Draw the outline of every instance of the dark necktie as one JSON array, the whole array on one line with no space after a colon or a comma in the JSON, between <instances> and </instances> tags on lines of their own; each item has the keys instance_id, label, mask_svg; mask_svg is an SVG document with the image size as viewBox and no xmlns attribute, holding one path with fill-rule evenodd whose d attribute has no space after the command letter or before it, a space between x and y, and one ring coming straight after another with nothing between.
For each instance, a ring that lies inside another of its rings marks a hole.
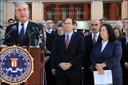
<instances>
[{"instance_id":1,"label":"dark necktie","mask_svg":"<svg viewBox=\"0 0 128 85\"><path fill-rule=\"evenodd\" d=\"M45 46L46 44L46 34L44 34L44 40L43 38L44 44Z\"/></svg>"},{"instance_id":2,"label":"dark necktie","mask_svg":"<svg viewBox=\"0 0 128 85\"><path fill-rule=\"evenodd\" d=\"M65 43L66 49L68 49L69 41L69 35L66 35L66 38Z\"/></svg>"},{"instance_id":3,"label":"dark necktie","mask_svg":"<svg viewBox=\"0 0 128 85\"><path fill-rule=\"evenodd\" d=\"M96 42L96 35L94 33L93 38L93 46Z\"/></svg>"},{"instance_id":4,"label":"dark necktie","mask_svg":"<svg viewBox=\"0 0 128 85\"><path fill-rule=\"evenodd\" d=\"M21 24L22 27L19 35L20 45L20 46L24 43L22 43L24 39L24 24Z\"/></svg>"}]
</instances>

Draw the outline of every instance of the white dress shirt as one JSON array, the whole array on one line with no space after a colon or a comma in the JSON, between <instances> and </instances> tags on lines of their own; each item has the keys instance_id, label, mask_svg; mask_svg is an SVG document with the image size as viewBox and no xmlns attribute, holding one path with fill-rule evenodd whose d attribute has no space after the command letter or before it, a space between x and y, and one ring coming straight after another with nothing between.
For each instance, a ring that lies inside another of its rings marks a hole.
<instances>
[{"instance_id":1,"label":"white dress shirt","mask_svg":"<svg viewBox=\"0 0 128 85\"><path fill-rule=\"evenodd\" d=\"M102 40L102 44L101 53L103 51L106 46L108 42L108 40L104 42Z\"/></svg>"},{"instance_id":2,"label":"white dress shirt","mask_svg":"<svg viewBox=\"0 0 128 85\"><path fill-rule=\"evenodd\" d=\"M99 32L98 32L95 37L97 43L97 41L99 36ZM92 32L92 39L93 41L94 34Z\"/></svg>"},{"instance_id":3,"label":"white dress shirt","mask_svg":"<svg viewBox=\"0 0 128 85\"><path fill-rule=\"evenodd\" d=\"M66 41L66 36L69 35L69 42L70 42L73 32L73 31L69 33L70 34L65 33L65 39Z\"/></svg>"},{"instance_id":4,"label":"white dress shirt","mask_svg":"<svg viewBox=\"0 0 128 85\"><path fill-rule=\"evenodd\" d=\"M22 25L20 24L24 24L24 33L25 35L28 24L29 21L28 21L24 23L21 23L19 21L18 28L18 33L19 35L22 27Z\"/></svg>"},{"instance_id":5,"label":"white dress shirt","mask_svg":"<svg viewBox=\"0 0 128 85\"><path fill-rule=\"evenodd\" d=\"M46 33L47 31L50 35L52 31L52 29L49 29L49 31L47 28Z\"/></svg>"}]
</instances>

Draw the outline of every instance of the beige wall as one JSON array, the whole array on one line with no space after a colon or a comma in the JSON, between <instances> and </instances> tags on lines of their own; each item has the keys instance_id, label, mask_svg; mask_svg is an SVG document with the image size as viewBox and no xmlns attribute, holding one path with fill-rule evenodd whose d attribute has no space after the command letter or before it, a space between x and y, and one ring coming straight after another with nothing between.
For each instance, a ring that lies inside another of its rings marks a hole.
<instances>
[{"instance_id":1,"label":"beige wall","mask_svg":"<svg viewBox=\"0 0 128 85\"><path fill-rule=\"evenodd\" d=\"M42 2L38 1L36 1L32 3L32 21L39 22L42 20L43 14L43 8L42 10L43 6Z\"/></svg>"},{"instance_id":2,"label":"beige wall","mask_svg":"<svg viewBox=\"0 0 128 85\"><path fill-rule=\"evenodd\" d=\"M102 1L92 1L91 6L91 20L94 19L99 19L103 18L103 5Z\"/></svg>"},{"instance_id":3,"label":"beige wall","mask_svg":"<svg viewBox=\"0 0 128 85\"><path fill-rule=\"evenodd\" d=\"M128 18L128 1L123 1L122 4L122 19L127 18Z\"/></svg>"},{"instance_id":4,"label":"beige wall","mask_svg":"<svg viewBox=\"0 0 128 85\"><path fill-rule=\"evenodd\" d=\"M4 13L4 17L5 27L7 25L7 21L11 18L14 19L15 14L14 16L15 7L13 3L14 2L6 2L8 3L4 3L4 9L5 7Z\"/></svg>"},{"instance_id":5,"label":"beige wall","mask_svg":"<svg viewBox=\"0 0 128 85\"><path fill-rule=\"evenodd\" d=\"M42 1L37 0L36 2L36 0L34 1L30 0L28 1L32 3L32 21L39 22L42 20L43 20L44 11L43 7L44 9L44 3L43 5ZM97 0L96 1L92 1L91 4L91 19L99 19L103 18L103 4L101 0L97 1ZM14 18L14 6L13 2L15 2L13 0L11 1L12 0L8 1L4 4L5 9L4 12L5 13L4 17L4 21L7 22L8 19L13 18ZM122 19L128 17L128 1L123 1L122 4ZM16 3L16 0L15 1Z\"/></svg>"}]
</instances>

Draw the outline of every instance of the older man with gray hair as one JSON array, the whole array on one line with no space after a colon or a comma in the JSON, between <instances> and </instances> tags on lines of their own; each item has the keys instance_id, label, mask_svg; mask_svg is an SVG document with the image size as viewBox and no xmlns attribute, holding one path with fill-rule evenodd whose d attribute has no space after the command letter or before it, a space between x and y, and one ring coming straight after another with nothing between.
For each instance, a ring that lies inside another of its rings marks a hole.
<instances>
[{"instance_id":1,"label":"older man with gray hair","mask_svg":"<svg viewBox=\"0 0 128 85\"><path fill-rule=\"evenodd\" d=\"M17 18L18 22L8 26L6 30L5 35L7 35L10 31L11 30L12 30L10 34L9 35L5 37L4 42L5 45L10 45L8 46L14 45L25 46L29 46L29 45L33 46L37 46L38 44L38 38L39 40L38 35L39 37L38 28L39 28L38 24L35 23L30 21L29 18L29 6L24 2L17 2L15 8L16 6L15 10L16 20ZM28 35L30 34L31 36Z\"/></svg>"},{"instance_id":2,"label":"older man with gray hair","mask_svg":"<svg viewBox=\"0 0 128 85\"><path fill-rule=\"evenodd\" d=\"M24 2L17 2L15 8L16 6L15 10L16 20L17 18L18 22L10 25L6 28L5 37L3 44L10 46L14 45L23 46L28 46L29 48L30 44L32 46L38 46L38 41L39 37L38 39L39 34L38 31L38 26L39 28L38 24L35 23L30 21L29 18L29 6ZM7 85L9 84L3 83L1 84L3 85ZM23 85L24 85L24 83L20 84Z\"/></svg>"}]
</instances>

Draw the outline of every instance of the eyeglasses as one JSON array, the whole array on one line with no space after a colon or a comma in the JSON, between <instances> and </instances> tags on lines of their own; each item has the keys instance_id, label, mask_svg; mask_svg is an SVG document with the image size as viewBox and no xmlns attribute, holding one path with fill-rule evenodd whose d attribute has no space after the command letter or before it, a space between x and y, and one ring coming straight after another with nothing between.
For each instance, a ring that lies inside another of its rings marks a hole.
<instances>
[{"instance_id":1,"label":"eyeglasses","mask_svg":"<svg viewBox=\"0 0 128 85\"><path fill-rule=\"evenodd\" d=\"M48 24L52 24L52 22L48 22Z\"/></svg>"},{"instance_id":2,"label":"eyeglasses","mask_svg":"<svg viewBox=\"0 0 128 85\"><path fill-rule=\"evenodd\" d=\"M98 24L91 24L91 26L98 26Z\"/></svg>"},{"instance_id":3,"label":"eyeglasses","mask_svg":"<svg viewBox=\"0 0 128 85\"><path fill-rule=\"evenodd\" d=\"M122 23L127 24L128 22L124 22Z\"/></svg>"}]
</instances>

